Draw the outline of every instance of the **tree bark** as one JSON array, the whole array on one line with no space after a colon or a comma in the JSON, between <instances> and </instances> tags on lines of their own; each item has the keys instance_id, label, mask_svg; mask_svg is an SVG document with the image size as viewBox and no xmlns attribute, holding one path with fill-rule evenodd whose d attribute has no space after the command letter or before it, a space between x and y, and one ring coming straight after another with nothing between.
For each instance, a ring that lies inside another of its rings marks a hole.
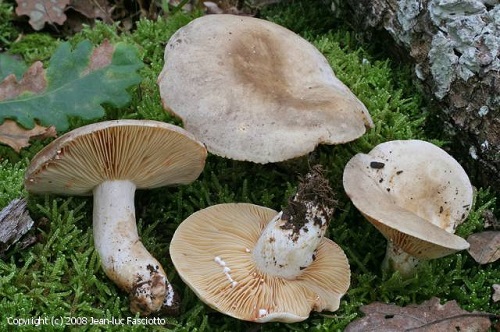
<instances>
[{"instance_id":1,"label":"tree bark","mask_svg":"<svg viewBox=\"0 0 500 332\"><path fill-rule=\"evenodd\" d=\"M0 256L12 245L19 241L22 236L30 230L34 223L34 222L29 215L27 208L27 204L25 199L15 199L6 207L0 212Z\"/></svg>"},{"instance_id":2,"label":"tree bark","mask_svg":"<svg viewBox=\"0 0 500 332\"><path fill-rule=\"evenodd\" d=\"M500 1L494 0L347 0L348 8L352 11L357 27L370 31L385 31L391 36L397 49L407 55L414 66L415 77L423 83L424 91L440 106L435 109L444 129L452 135L453 143L451 153L462 163L477 185L488 187L500 193Z\"/></svg>"}]
</instances>

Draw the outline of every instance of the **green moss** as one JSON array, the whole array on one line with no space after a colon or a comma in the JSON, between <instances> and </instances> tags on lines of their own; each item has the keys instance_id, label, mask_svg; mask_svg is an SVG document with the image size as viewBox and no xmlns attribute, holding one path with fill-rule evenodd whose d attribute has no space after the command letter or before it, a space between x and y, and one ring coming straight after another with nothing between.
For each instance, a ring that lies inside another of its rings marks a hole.
<instances>
[{"instance_id":1,"label":"green moss","mask_svg":"<svg viewBox=\"0 0 500 332\"><path fill-rule=\"evenodd\" d=\"M316 0L310 1L289 1L277 4L272 6L264 7L260 14L261 18L274 22L304 36L309 37L315 36L319 34L326 33L334 28L338 27L338 21L333 18L331 8L328 1Z\"/></svg>"},{"instance_id":2,"label":"green moss","mask_svg":"<svg viewBox=\"0 0 500 332\"><path fill-rule=\"evenodd\" d=\"M6 206L14 199L21 197L26 196L26 192L24 188L24 171L28 164L27 159L23 162L12 163L6 160L0 162L0 209Z\"/></svg>"},{"instance_id":3,"label":"green moss","mask_svg":"<svg viewBox=\"0 0 500 332\"><path fill-rule=\"evenodd\" d=\"M19 34L12 21L13 12L14 12L13 8L13 4L5 2L0 2L0 48L9 46L17 37Z\"/></svg>"},{"instance_id":4,"label":"green moss","mask_svg":"<svg viewBox=\"0 0 500 332\"><path fill-rule=\"evenodd\" d=\"M476 192L474 199L474 207L469 214L466 222L465 222L457 228L456 233L458 235L465 238L473 233L482 231L484 227L484 217L483 215L486 210L494 210L496 202L496 197L494 197L492 192L488 189L481 189Z\"/></svg>"},{"instance_id":5,"label":"green moss","mask_svg":"<svg viewBox=\"0 0 500 332\"><path fill-rule=\"evenodd\" d=\"M121 296L113 289L109 288L100 269L99 261L92 244L92 234L86 230L77 227L78 223L87 216L82 211L83 203L75 207L71 199L63 201L46 199L43 205L38 205L32 209L32 214L38 214L43 221L38 220L38 235L39 241L28 251L13 250L0 264L0 273L2 280L0 290L0 310L3 318L0 322L0 329L9 330L5 317L27 318L50 315L55 317L66 316L76 313L81 316L94 316L105 317L108 311L118 314L121 309L109 298Z\"/></svg>"},{"instance_id":6,"label":"green moss","mask_svg":"<svg viewBox=\"0 0 500 332\"><path fill-rule=\"evenodd\" d=\"M59 41L50 35L45 33L38 32L25 35L21 38L10 45L9 49L9 53L13 54L17 54L23 57L26 63L30 64L36 61L47 61L51 56L58 45Z\"/></svg>"},{"instance_id":7,"label":"green moss","mask_svg":"<svg viewBox=\"0 0 500 332\"><path fill-rule=\"evenodd\" d=\"M491 285L500 281L499 262L480 266L465 252L425 263L414 278L405 281L397 274L383 275L379 268L385 253L386 240L353 206L344 193L341 179L345 163L357 152L366 152L379 143L395 139L426 139L445 146L426 131L429 121L426 102L411 80L411 69L400 66L372 51L371 46L362 44L356 34L340 21L329 22L328 6L322 1L293 1L286 6L272 6L261 14L307 37L325 55L337 74L369 108L376 127L354 142L337 146L321 146L306 158L274 165L260 165L229 160L210 155L203 173L192 185L136 192L136 210L141 238L145 245L163 264L172 283L182 296L180 317L167 318L167 325L154 330L189 331L242 331L246 330L277 331L341 331L351 321L361 316L360 306L376 301L392 302L401 305L421 302L435 296L445 300L456 300L465 309L500 313L500 305L491 302ZM168 256L168 245L177 226L193 212L211 205L226 202L250 202L279 210L294 191L298 182L297 174L306 171L309 163L319 163L323 166L340 202L327 234L344 249L350 261L352 272L352 284L338 311L333 313L313 313L307 321L295 324L272 323L262 325L239 321L218 313L204 305L177 275ZM10 330L5 317L66 317L121 318L132 317L128 310L128 298L103 273L93 246L92 233L92 203L90 198L64 198L29 196L29 210L36 223L37 244L24 250L14 246L0 262L0 330ZM126 42L136 46L145 65L141 72L143 82L132 91L133 99L131 105L122 109L107 108L106 119L123 118L148 118L180 124L179 120L166 113L161 105L156 79L162 67L164 46L174 31L199 14L189 16L180 12L168 18L155 21L140 20L132 33L119 33L116 26L97 25L93 28L87 28L71 39L72 44L87 38L97 45L106 39ZM18 156L4 147L0 148L0 154L4 159L0 166L0 203L4 206L13 198L26 195L22 187L23 173L29 159L49 141L35 142ZM15 52L24 55L28 62L48 58L57 41L39 33L11 45ZM487 190L480 189L476 195L475 204L468 220L456 232L463 237L483 229L482 211L495 208L495 196ZM101 327L86 324L81 330L99 330ZM147 330L145 326L126 326L133 330ZM119 331L124 327L107 325L107 329Z\"/></svg>"}]
</instances>

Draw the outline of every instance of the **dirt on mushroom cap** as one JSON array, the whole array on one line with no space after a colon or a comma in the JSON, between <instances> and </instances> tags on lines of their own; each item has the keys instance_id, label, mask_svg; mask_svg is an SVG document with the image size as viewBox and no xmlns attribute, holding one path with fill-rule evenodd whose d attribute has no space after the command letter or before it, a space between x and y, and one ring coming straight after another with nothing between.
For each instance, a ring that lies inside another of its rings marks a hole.
<instances>
[{"instance_id":1,"label":"dirt on mushroom cap","mask_svg":"<svg viewBox=\"0 0 500 332\"><path fill-rule=\"evenodd\" d=\"M468 248L468 244L464 239L452 234L456 226L465 219L472 203L472 187L466 173L458 163L443 150L430 143L417 140L408 140L404 141L392 141L380 144L367 154L360 153L353 157L345 167L343 181L346 192L360 212L382 232L387 239L407 252L419 258L435 258Z\"/></svg>"}]
</instances>

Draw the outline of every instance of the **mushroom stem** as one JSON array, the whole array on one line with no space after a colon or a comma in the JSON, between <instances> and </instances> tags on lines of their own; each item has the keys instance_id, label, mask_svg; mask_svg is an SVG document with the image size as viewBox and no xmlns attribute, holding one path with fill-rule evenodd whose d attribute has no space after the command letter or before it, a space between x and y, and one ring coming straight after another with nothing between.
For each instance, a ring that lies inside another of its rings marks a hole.
<instances>
[{"instance_id":1,"label":"mushroom stem","mask_svg":"<svg viewBox=\"0 0 500 332\"><path fill-rule=\"evenodd\" d=\"M386 272L391 272L398 271L403 278L408 278L412 276L417 268L420 262L420 260L412 255L407 253L397 246L391 241L387 241L386 255L383 261L382 266L382 270Z\"/></svg>"},{"instance_id":2,"label":"mushroom stem","mask_svg":"<svg viewBox=\"0 0 500 332\"><path fill-rule=\"evenodd\" d=\"M257 266L260 271L269 275L281 277L287 279L296 279L303 271L307 267L315 260L316 251L327 228L334 210L335 200L333 200L333 193L327 181L323 176L320 167L315 167L300 184L297 192L285 209L277 214L269 223L263 231L253 250L253 255Z\"/></svg>"},{"instance_id":3,"label":"mushroom stem","mask_svg":"<svg viewBox=\"0 0 500 332\"><path fill-rule=\"evenodd\" d=\"M132 312L148 315L161 309L163 304L173 297L173 291L160 264L147 250L143 245L138 235L135 216L134 197L136 186L133 182L124 180L104 181L94 189L93 231L95 247L99 254L104 273L121 288L130 294L130 308Z\"/></svg>"}]
</instances>

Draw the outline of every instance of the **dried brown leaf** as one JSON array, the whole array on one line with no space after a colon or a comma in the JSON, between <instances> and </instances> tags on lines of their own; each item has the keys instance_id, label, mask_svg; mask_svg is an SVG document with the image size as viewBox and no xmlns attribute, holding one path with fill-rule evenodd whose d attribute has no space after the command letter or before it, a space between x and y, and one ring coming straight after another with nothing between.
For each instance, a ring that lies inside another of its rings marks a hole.
<instances>
[{"instance_id":1,"label":"dried brown leaf","mask_svg":"<svg viewBox=\"0 0 500 332\"><path fill-rule=\"evenodd\" d=\"M137 0L138 5L139 3L140 11L140 16L141 18L145 18L151 20L157 20L158 18L158 12L160 7L159 6L160 4L154 1L146 0Z\"/></svg>"},{"instance_id":2,"label":"dried brown leaf","mask_svg":"<svg viewBox=\"0 0 500 332\"><path fill-rule=\"evenodd\" d=\"M103 43L94 49L90 58L90 61L87 69L83 71L82 75L86 75L91 72L109 66L112 62L112 57L115 49L113 45L108 40L104 40Z\"/></svg>"},{"instance_id":3,"label":"dried brown leaf","mask_svg":"<svg viewBox=\"0 0 500 332\"><path fill-rule=\"evenodd\" d=\"M0 143L8 145L14 149L15 151L19 153L21 149L30 145L29 142L30 139L42 139L50 137L56 137L56 131L53 126L49 127L44 127L36 124L33 129L28 130L18 125L15 121L11 120L5 120L3 124L0 125Z\"/></svg>"},{"instance_id":4,"label":"dried brown leaf","mask_svg":"<svg viewBox=\"0 0 500 332\"><path fill-rule=\"evenodd\" d=\"M493 262L500 258L500 231L483 231L485 232L476 233L469 236L467 240L470 244L469 253L474 259L474 260L480 264L485 264Z\"/></svg>"},{"instance_id":5,"label":"dried brown leaf","mask_svg":"<svg viewBox=\"0 0 500 332\"><path fill-rule=\"evenodd\" d=\"M217 3L210 1L204 1L203 4L206 9L205 10L206 13L209 14L224 14L224 10L222 8L221 9Z\"/></svg>"},{"instance_id":6,"label":"dried brown leaf","mask_svg":"<svg viewBox=\"0 0 500 332\"><path fill-rule=\"evenodd\" d=\"M111 14L112 10L107 0L71 0L70 3L69 8L71 8L88 18L93 19L97 18L102 20L106 23L112 23Z\"/></svg>"},{"instance_id":7,"label":"dried brown leaf","mask_svg":"<svg viewBox=\"0 0 500 332\"><path fill-rule=\"evenodd\" d=\"M500 230L500 221L497 219L492 210L491 210L488 209L483 211L482 216L484 219L484 227L487 228L493 228L493 230Z\"/></svg>"},{"instance_id":8,"label":"dried brown leaf","mask_svg":"<svg viewBox=\"0 0 500 332\"><path fill-rule=\"evenodd\" d=\"M28 92L37 93L41 92L46 89L47 83L45 72L42 62L38 61L31 65L29 69L25 72L21 80L17 82L16 76L12 74L6 77L0 84L0 100L14 99L23 93Z\"/></svg>"},{"instance_id":9,"label":"dried brown leaf","mask_svg":"<svg viewBox=\"0 0 500 332\"><path fill-rule=\"evenodd\" d=\"M29 16L29 22L35 31L43 29L45 23L55 23L61 25L66 21L66 16L64 13L66 7L69 3L70 0L16 0L18 5L16 9L16 14L20 16L25 15Z\"/></svg>"},{"instance_id":10,"label":"dried brown leaf","mask_svg":"<svg viewBox=\"0 0 500 332\"><path fill-rule=\"evenodd\" d=\"M230 14L235 15L252 16L256 13L251 12L248 7L239 8L238 5L239 5L238 1L228 0L216 0L214 1L203 1L203 6L206 14Z\"/></svg>"},{"instance_id":11,"label":"dried brown leaf","mask_svg":"<svg viewBox=\"0 0 500 332\"><path fill-rule=\"evenodd\" d=\"M366 316L352 322L346 327L345 332L391 332L414 331L424 332L453 331L476 331L474 332L486 331L490 328L491 324L489 317L494 316L486 313L472 313L462 310L455 301L449 301L441 306L439 298L433 298L418 305L409 305L405 307L401 307L394 305L377 302L363 306L360 309Z\"/></svg>"},{"instance_id":12,"label":"dried brown leaf","mask_svg":"<svg viewBox=\"0 0 500 332\"><path fill-rule=\"evenodd\" d=\"M182 0L168 0L168 4L173 7L176 8L181 9L186 12L190 12L194 10L196 7L196 3L192 1L189 1L185 2ZM178 7L182 4L183 4L182 8L180 8Z\"/></svg>"}]
</instances>

